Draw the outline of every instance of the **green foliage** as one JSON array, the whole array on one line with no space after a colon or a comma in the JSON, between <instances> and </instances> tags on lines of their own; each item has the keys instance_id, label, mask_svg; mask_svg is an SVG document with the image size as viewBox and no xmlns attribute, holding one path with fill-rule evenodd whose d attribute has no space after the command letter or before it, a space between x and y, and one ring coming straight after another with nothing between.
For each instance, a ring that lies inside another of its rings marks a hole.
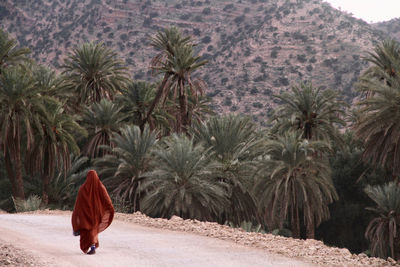
<instances>
[{"instance_id":1,"label":"green foliage","mask_svg":"<svg viewBox=\"0 0 400 267\"><path fill-rule=\"evenodd\" d=\"M151 216L159 216L169 218L174 215L187 219L195 219L212 221L228 204L228 202L224 183L217 180L215 176L217 165L211 161L210 154L210 149L205 149L199 144L195 145L193 141L184 136L179 136L175 134L166 139L164 145L159 149L154 151L154 160L153 164L154 170L148 176L142 187L146 194L142 203L142 210Z\"/></svg>"},{"instance_id":2,"label":"green foliage","mask_svg":"<svg viewBox=\"0 0 400 267\"><path fill-rule=\"evenodd\" d=\"M357 137L364 141L365 145L365 150L363 156L365 160L370 161L374 164L383 167L387 167L391 169L394 177L400 177L400 147L400 134L399 127L400 115L399 111L400 107L398 99L400 98L400 44L394 41L389 41L383 43L375 48L375 54L370 54L369 60L374 64L360 77L359 87L364 96L358 104L359 108L358 111L361 115L355 123L355 130Z\"/></svg>"},{"instance_id":3,"label":"green foliage","mask_svg":"<svg viewBox=\"0 0 400 267\"><path fill-rule=\"evenodd\" d=\"M267 157L261 160L258 172L258 180L254 187L255 193L260 203L259 207L260 211L268 211L271 216L268 223L272 226L278 224L281 229L284 223L288 218L290 221L294 238L300 235L299 215L302 211L304 224L305 226L313 228L315 223L316 227L324 220L329 219L329 212L328 205L337 199L337 194L331 180L331 170L326 158L322 153L329 150L329 146L326 142L304 140L297 134L293 132L287 132L267 142L265 146Z\"/></svg>"},{"instance_id":4,"label":"green foliage","mask_svg":"<svg viewBox=\"0 0 400 267\"><path fill-rule=\"evenodd\" d=\"M254 169L254 159L261 154L260 147L260 142L263 140L258 139L256 132L255 124L245 117L229 115L231 116L213 117L206 122L201 124L197 124L193 129L193 135L196 142L202 144L213 151L213 159L219 163L218 174L218 178L222 181L227 184L228 196L231 204L226 208L220 219L220 222L230 221L235 224L239 224L243 221L257 221L257 212L254 198L250 191L253 183L252 176Z\"/></svg>"},{"instance_id":5,"label":"green foliage","mask_svg":"<svg viewBox=\"0 0 400 267\"><path fill-rule=\"evenodd\" d=\"M94 102L99 102L102 98L110 99L120 88L124 87L128 79L126 69L123 62L118 58L116 53L101 43L84 43L68 54L62 67L65 78L65 88L72 93L75 101L73 104L88 104Z\"/></svg>"},{"instance_id":6,"label":"green foliage","mask_svg":"<svg viewBox=\"0 0 400 267\"><path fill-rule=\"evenodd\" d=\"M41 203L41 199L39 196L35 195L30 195L27 200L24 200L12 197L14 203L15 209L18 212L34 211L39 209Z\"/></svg>"},{"instance_id":7,"label":"green foliage","mask_svg":"<svg viewBox=\"0 0 400 267\"><path fill-rule=\"evenodd\" d=\"M107 154L102 158L98 158L94 161L94 165L103 179L104 183L111 191L115 198L122 202L129 201L134 211L140 210L140 203L143 180L149 176L145 173L150 172L151 152L156 142L156 133L151 131L147 125L141 133L139 126L127 126L121 129L121 134L115 133L111 140L114 145L107 149L113 153Z\"/></svg>"},{"instance_id":8,"label":"green foliage","mask_svg":"<svg viewBox=\"0 0 400 267\"><path fill-rule=\"evenodd\" d=\"M1 29L0 30L0 73L3 68L21 63L28 60L25 56L31 52L28 48L19 48L17 47L17 43L15 39L10 39L7 33Z\"/></svg>"},{"instance_id":9,"label":"green foliage","mask_svg":"<svg viewBox=\"0 0 400 267\"><path fill-rule=\"evenodd\" d=\"M400 246L400 238L398 237L398 233L400 222L399 216L400 212L400 187L398 183L391 182L382 186L374 186L376 187L367 186L365 189L366 194L376 203L376 207L367 208L377 215L369 224L365 233L366 238L371 241L371 253L373 256L377 256L385 258L389 256L395 259L400 259L400 254L399 250Z\"/></svg>"},{"instance_id":10,"label":"green foliage","mask_svg":"<svg viewBox=\"0 0 400 267\"><path fill-rule=\"evenodd\" d=\"M365 211L365 207L373 205L372 201L368 198L363 189L367 184L376 185L390 180L390 173L374 168L361 160L362 152L362 143L357 140L351 132L347 132L343 137L345 143L342 149L335 149L336 153L330 158L332 173L332 179L340 199L328 206L331 214L330 219L324 222L317 228L316 237L322 240L327 244L338 247L346 247L353 253L361 253L369 248L369 242L364 238L365 230L369 222L372 218L371 214Z\"/></svg>"},{"instance_id":11,"label":"green foliage","mask_svg":"<svg viewBox=\"0 0 400 267\"><path fill-rule=\"evenodd\" d=\"M285 228L281 229L278 228L273 230L272 229L271 234L276 235L287 237L292 237L292 232L288 229Z\"/></svg>"},{"instance_id":12,"label":"green foliage","mask_svg":"<svg viewBox=\"0 0 400 267\"><path fill-rule=\"evenodd\" d=\"M179 102L179 112L177 115L177 125L176 130L179 132L186 132L189 125L187 95L186 86L188 86L193 96L197 97L198 94L203 95L205 85L201 79L192 77L192 73L208 62L201 59L201 56L197 56L193 48L194 46L190 36L183 36L180 30L175 27L171 27L159 32L150 39L152 47L160 51L152 60L151 67L155 72L164 74L163 81L159 86L155 97L147 113L146 117L143 121L141 127L148 121L155 107L160 101L164 103L171 91L174 98L178 98Z\"/></svg>"},{"instance_id":13,"label":"green foliage","mask_svg":"<svg viewBox=\"0 0 400 267\"><path fill-rule=\"evenodd\" d=\"M261 233L265 234L267 232L262 228L264 227L260 224L255 225L251 222L247 221L243 221L239 224L241 225L236 225L230 222L226 222L225 225L227 225L233 228L240 228L247 232L252 232Z\"/></svg>"},{"instance_id":14,"label":"green foliage","mask_svg":"<svg viewBox=\"0 0 400 267\"><path fill-rule=\"evenodd\" d=\"M57 169L54 175L50 180L49 191L49 206L53 208L60 209L73 209L78 191L80 186L85 182L87 174L89 170L89 163L88 158L84 156L79 156L81 157L71 155L70 161L71 165L69 169L65 172L65 168L61 167Z\"/></svg>"},{"instance_id":15,"label":"green foliage","mask_svg":"<svg viewBox=\"0 0 400 267\"><path fill-rule=\"evenodd\" d=\"M94 103L89 107L84 110L82 118L82 124L85 126L89 133L89 138L83 150L86 155L92 158L103 156L106 152L100 146L111 146L111 138L113 134L118 132L124 120L127 116L121 112L122 106L105 99L103 99L98 103Z\"/></svg>"},{"instance_id":16,"label":"green foliage","mask_svg":"<svg viewBox=\"0 0 400 267\"><path fill-rule=\"evenodd\" d=\"M283 103L274 114L271 119L274 123L274 132L278 133L282 133L287 130L291 129L299 132L303 138L311 140L324 140L328 142L334 141L340 145L341 140L336 126L344 126L345 122L343 118L345 114L344 108L346 104L338 99L337 93L331 90L325 90L314 88L311 83L302 83L298 86L294 86L290 93L285 93L281 95L275 95L275 97L283 101Z\"/></svg>"}]
</instances>

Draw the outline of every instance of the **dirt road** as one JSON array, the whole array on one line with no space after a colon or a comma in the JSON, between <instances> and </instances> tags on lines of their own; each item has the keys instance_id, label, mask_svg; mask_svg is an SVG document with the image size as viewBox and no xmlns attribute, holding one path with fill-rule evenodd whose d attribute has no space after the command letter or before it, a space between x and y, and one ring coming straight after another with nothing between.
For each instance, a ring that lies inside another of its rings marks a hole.
<instances>
[{"instance_id":1,"label":"dirt road","mask_svg":"<svg viewBox=\"0 0 400 267\"><path fill-rule=\"evenodd\" d=\"M42 262L46 266L203 266L238 266L242 267L249 266L312 266L311 264L292 259L266 253L265 250L238 245L233 242L210 238L187 233L144 227L131 223L115 220L109 228L99 235L100 246L95 255L84 255L79 248L79 237L73 237L70 221L70 216L62 215L4 214L0 214L0 243L6 243L29 253Z\"/></svg>"}]
</instances>

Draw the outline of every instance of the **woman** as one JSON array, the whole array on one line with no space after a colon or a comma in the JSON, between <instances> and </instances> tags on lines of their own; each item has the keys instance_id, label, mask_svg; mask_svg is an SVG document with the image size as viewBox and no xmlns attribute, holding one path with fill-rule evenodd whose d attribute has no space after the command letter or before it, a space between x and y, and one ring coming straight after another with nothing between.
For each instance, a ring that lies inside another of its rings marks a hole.
<instances>
[{"instance_id":1,"label":"woman","mask_svg":"<svg viewBox=\"0 0 400 267\"><path fill-rule=\"evenodd\" d=\"M72 224L74 235L80 235L80 247L83 252L89 254L95 254L95 248L99 247L98 234L107 228L112 222L114 215L114 209L110 198L105 187L101 182L95 170L90 170L87 175L87 178L84 184L79 189L72 217ZM89 247L91 249L88 253Z\"/></svg>"}]
</instances>

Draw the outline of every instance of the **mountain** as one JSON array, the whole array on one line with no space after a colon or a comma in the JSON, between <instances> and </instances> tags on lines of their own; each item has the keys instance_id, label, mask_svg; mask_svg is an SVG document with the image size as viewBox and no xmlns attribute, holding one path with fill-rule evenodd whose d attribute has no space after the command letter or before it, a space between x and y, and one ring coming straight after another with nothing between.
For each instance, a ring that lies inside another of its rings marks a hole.
<instances>
[{"instance_id":1,"label":"mountain","mask_svg":"<svg viewBox=\"0 0 400 267\"><path fill-rule=\"evenodd\" d=\"M213 98L214 108L219 112L240 112L250 114L257 120L263 123L278 101L271 95L281 93L300 81L309 80L316 86L328 87L342 92L349 102L356 94L353 89L353 84L367 64L361 58L378 43L386 38L386 34L363 21L331 7L328 3L318 0L169 0L37 0L2 0L0 4L0 19L2 27L18 40L21 45L31 47L35 59L42 63L50 64L57 68L61 65L67 52L80 43L87 40L101 41L118 52L130 68L133 78L156 81L161 77L152 77L149 68L150 59L157 53L149 46L148 37L170 25L176 25L197 41L196 50L209 62L198 75L208 84L207 94Z\"/></svg>"},{"instance_id":2,"label":"mountain","mask_svg":"<svg viewBox=\"0 0 400 267\"><path fill-rule=\"evenodd\" d=\"M375 28L384 32L393 38L398 40L399 42L400 40L400 18L396 18L388 21L382 22L381 22L373 24L373 25Z\"/></svg>"}]
</instances>

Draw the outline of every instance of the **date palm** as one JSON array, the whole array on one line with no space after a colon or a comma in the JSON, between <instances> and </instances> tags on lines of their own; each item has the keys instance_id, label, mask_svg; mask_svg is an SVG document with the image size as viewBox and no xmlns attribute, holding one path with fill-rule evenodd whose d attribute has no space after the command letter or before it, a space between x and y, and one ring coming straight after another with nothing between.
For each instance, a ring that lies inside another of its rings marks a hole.
<instances>
[{"instance_id":1,"label":"date palm","mask_svg":"<svg viewBox=\"0 0 400 267\"><path fill-rule=\"evenodd\" d=\"M128 77L124 63L118 58L117 54L103 44L90 42L91 43L84 43L75 49L69 54L62 67L65 80L65 89L73 94L75 103L72 104L90 104L94 102L99 102L102 98L112 99L116 92L126 85Z\"/></svg>"},{"instance_id":2,"label":"date palm","mask_svg":"<svg viewBox=\"0 0 400 267\"><path fill-rule=\"evenodd\" d=\"M219 163L218 174L217 178L227 184L227 192L230 203L221 215L220 222L229 221L239 226L243 221L257 221L257 212L256 203L251 191L253 183L252 175L254 170L254 159L263 153L260 149L261 140L256 134L256 128L249 118L233 115L220 117L212 117L206 122L198 124L193 128L193 135L197 143L201 143L213 152L213 159Z\"/></svg>"},{"instance_id":3,"label":"date palm","mask_svg":"<svg viewBox=\"0 0 400 267\"><path fill-rule=\"evenodd\" d=\"M12 185L13 196L16 198L24 199L22 160L22 155L25 148L21 146L24 142L27 150L31 149L34 144L34 135L35 137L34 126L37 129L41 128L41 117L46 114L44 105L40 95L41 89L35 85L31 72L28 68L20 66L11 67L5 68L0 76L0 115L1 127L0 138L5 159L7 174Z\"/></svg>"},{"instance_id":4,"label":"date palm","mask_svg":"<svg viewBox=\"0 0 400 267\"><path fill-rule=\"evenodd\" d=\"M62 102L64 102L66 97L61 90L62 79L57 75L55 71L45 66L41 65L32 65L32 75L35 82L35 87L39 87L43 94L43 95L58 98Z\"/></svg>"},{"instance_id":5,"label":"date palm","mask_svg":"<svg viewBox=\"0 0 400 267\"><path fill-rule=\"evenodd\" d=\"M400 232L399 234L400 226L400 187L398 183L392 182L381 186L367 186L365 189L366 194L376 203L375 207L366 208L375 213L378 216L371 221L366 229L365 236L371 243L371 251L372 255L384 258L391 257L396 260L400 260Z\"/></svg>"},{"instance_id":6,"label":"date palm","mask_svg":"<svg viewBox=\"0 0 400 267\"><path fill-rule=\"evenodd\" d=\"M146 177L146 173L150 170L151 152L157 141L155 131L151 132L147 124L142 132L138 126L128 126L121 129L121 133L114 133L111 141L115 146L108 149L113 153L106 154L103 158L98 158L94 161L94 165L103 179L105 184L118 199L128 201L132 204L132 210L135 211L141 210L141 189L143 181Z\"/></svg>"},{"instance_id":7,"label":"date palm","mask_svg":"<svg viewBox=\"0 0 400 267\"><path fill-rule=\"evenodd\" d=\"M199 56L195 55L193 48L194 45L190 37L183 37L179 29L173 27L157 33L151 40L152 46L161 51L152 61L152 68L158 73L164 74L164 77L157 91L156 95L145 119L144 123L147 121L153 110L160 100L163 103L171 91L174 99L178 98L180 111L177 117L179 127L178 132L182 131L186 132L189 124L188 109L188 103L186 89L186 85L188 86L193 95L202 94L205 84L199 79L193 79L192 73L208 62L202 61Z\"/></svg>"},{"instance_id":8,"label":"date palm","mask_svg":"<svg viewBox=\"0 0 400 267\"><path fill-rule=\"evenodd\" d=\"M395 77L400 75L400 43L393 39L389 39L384 41L379 45L374 48L374 52L369 52L367 57L365 59L373 65L369 67L363 75L364 77L373 78L381 80L386 78L382 75L382 71L391 77Z\"/></svg>"},{"instance_id":9,"label":"date palm","mask_svg":"<svg viewBox=\"0 0 400 267\"><path fill-rule=\"evenodd\" d=\"M203 149L202 145L194 145L193 141L184 136L179 136L175 134L166 139L163 147L154 151L154 171L148 174L148 178L142 188L147 192L142 203L142 210L151 216L159 216L169 218L174 215L187 219L212 220L223 210L228 203L224 183L220 182L215 179L215 165L209 156L211 152L207 149Z\"/></svg>"},{"instance_id":10,"label":"date palm","mask_svg":"<svg viewBox=\"0 0 400 267\"><path fill-rule=\"evenodd\" d=\"M41 126L34 131L40 133L36 135L34 145L26 152L26 163L27 171L32 174L37 174L41 175L42 181L42 203L45 207L48 203L49 187L52 177L54 177L56 169L63 168L63 172L67 173L71 167L70 154L79 155L80 150L76 142L76 136L83 136L87 135L86 130L77 123L75 118L67 114L63 108L61 103L54 99L45 99L46 115L41 118Z\"/></svg>"},{"instance_id":11,"label":"date palm","mask_svg":"<svg viewBox=\"0 0 400 267\"><path fill-rule=\"evenodd\" d=\"M307 238L314 238L314 227L319 225L322 221L329 218L329 212L328 205L338 198L337 194L330 177L331 172L328 160L319 153L329 151L329 145L322 141L312 141L304 140L298 133L292 132L286 132L285 134L267 142L265 146L267 156L260 163L257 182L254 187L254 191L260 203L260 210L269 212L270 219L277 218L277 222L281 228L285 221L289 219L292 230L293 237L300 238L300 214L303 214L304 225L307 227ZM319 156L315 156L318 152Z\"/></svg>"},{"instance_id":12,"label":"date palm","mask_svg":"<svg viewBox=\"0 0 400 267\"><path fill-rule=\"evenodd\" d=\"M1 29L0 30L0 74L2 73L3 69L9 66L26 61L27 61L26 55L30 53L30 50L27 48L19 48L18 49L16 40L14 39L9 38L8 33L7 33Z\"/></svg>"},{"instance_id":13,"label":"date palm","mask_svg":"<svg viewBox=\"0 0 400 267\"><path fill-rule=\"evenodd\" d=\"M274 133L282 133L288 130L298 131L303 139L314 140L324 140L328 142L335 141L338 143L343 143L336 126L345 126L345 122L343 118L345 114L344 109L345 103L337 99L337 94L331 90L323 90L320 88L314 88L311 83L302 83L298 86L294 86L290 93L285 93L281 96L275 96L283 102L271 119L275 122L274 129Z\"/></svg>"},{"instance_id":14,"label":"date palm","mask_svg":"<svg viewBox=\"0 0 400 267\"><path fill-rule=\"evenodd\" d=\"M98 103L94 103L88 108L84 110L82 118L82 123L89 132L89 138L83 150L86 155L92 158L95 158L99 156L103 156L106 151L102 150L100 146L112 146L111 138L113 134L118 132L123 123L124 119L127 118L125 114L121 112L122 106L112 102L109 100L103 99Z\"/></svg>"},{"instance_id":15,"label":"date palm","mask_svg":"<svg viewBox=\"0 0 400 267\"><path fill-rule=\"evenodd\" d=\"M358 111L360 115L354 126L356 136L364 142L365 149L363 155L364 159L370 161L376 165L390 168L395 179L399 179L400 173L400 166L398 163L400 160L400 122L400 112L400 75L398 75L400 68L400 62L399 55L392 55L393 51L386 51L388 43L384 43L376 48L376 54L370 60L374 65L360 78L359 87L364 96L358 103ZM399 43L395 46L392 42L390 48L399 50Z\"/></svg>"},{"instance_id":16,"label":"date palm","mask_svg":"<svg viewBox=\"0 0 400 267\"><path fill-rule=\"evenodd\" d=\"M85 182L89 169L89 159L85 156L76 156L71 153L70 160L71 166L66 173L63 164L56 169L54 176L50 179L49 192L49 203L55 204L63 209L73 209L78 191L80 186Z\"/></svg>"}]
</instances>

